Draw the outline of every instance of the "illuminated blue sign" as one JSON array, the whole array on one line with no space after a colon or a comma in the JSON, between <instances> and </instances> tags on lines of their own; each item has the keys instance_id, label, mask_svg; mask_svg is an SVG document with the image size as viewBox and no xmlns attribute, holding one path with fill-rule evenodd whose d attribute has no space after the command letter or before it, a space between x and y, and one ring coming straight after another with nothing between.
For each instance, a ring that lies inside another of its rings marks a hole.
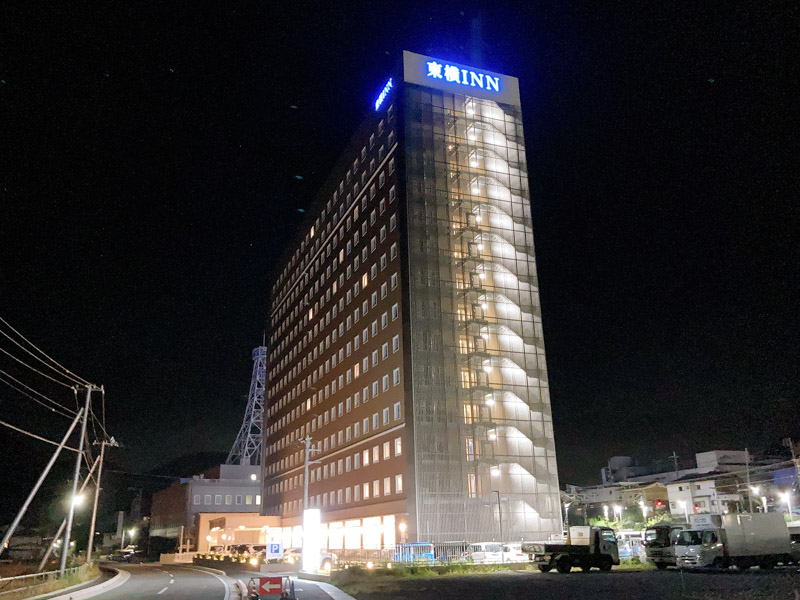
<instances>
[{"instance_id":1,"label":"illuminated blue sign","mask_svg":"<svg viewBox=\"0 0 800 600\"><path fill-rule=\"evenodd\" d=\"M438 62L433 60L426 62L427 70L426 76L435 79L442 79L445 81L471 87L476 87L485 90L500 93L500 76L493 76L457 66Z\"/></svg>"},{"instance_id":2,"label":"illuminated blue sign","mask_svg":"<svg viewBox=\"0 0 800 600\"><path fill-rule=\"evenodd\" d=\"M386 83L383 89L378 97L375 102L375 110L378 110L388 94L391 90L393 86L393 80L391 77Z\"/></svg>"}]
</instances>

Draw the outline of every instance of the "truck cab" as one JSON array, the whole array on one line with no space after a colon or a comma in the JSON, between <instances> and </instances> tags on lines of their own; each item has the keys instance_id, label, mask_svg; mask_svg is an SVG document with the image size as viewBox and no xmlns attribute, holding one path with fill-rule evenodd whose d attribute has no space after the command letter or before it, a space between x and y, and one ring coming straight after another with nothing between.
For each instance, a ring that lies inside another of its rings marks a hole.
<instances>
[{"instance_id":1,"label":"truck cab","mask_svg":"<svg viewBox=\"0 0 800 600\"><path fill-rule=\"evenodd\" d=\"M683 567L696 567L702 543L703 530L693 529L684 529L676 534L674 541L674 552L677 565Z\"/></svg>"},{"instance_id":2,"label":"truck cab","mask_svg":"<svg viewBox=\"0 0 800 600\"><path fill-rule=\"evenodd\" d=\"M646 528L644 534L644 543L646 559L651 562L660 570L666 569L669 566L677 566L675 550L675 542L677 535L683 528L682 526L674 526L666 524L661 524Z\"/></svg>"}]
</instances>

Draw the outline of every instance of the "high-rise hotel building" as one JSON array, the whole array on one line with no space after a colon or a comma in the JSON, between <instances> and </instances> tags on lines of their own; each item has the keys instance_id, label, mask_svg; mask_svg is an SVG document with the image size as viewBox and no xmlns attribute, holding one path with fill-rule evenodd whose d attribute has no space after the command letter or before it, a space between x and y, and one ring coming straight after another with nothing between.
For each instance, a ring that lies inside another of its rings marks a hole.
<instances>
[{"instance_id":1,"label":"high-rise hotel building","mask_svg":"<svg viewBox=\"0 0 800 600\"><path fill-rule=\"evenodd\" d=\"M320 508L328 549L386 547L400 541L503 540L540 539L561 531L561 511L534 248L528 179L517 78L405 51L402 66L384 85L349 147L324 186L297 243L290 248L271 292L268 377L263 468L264 514L280 515L284 528L301 527L306 484L309 508ZM307 483L304 479L304 442L307 435L314 441Z\"/></svg>"}]
</instances>

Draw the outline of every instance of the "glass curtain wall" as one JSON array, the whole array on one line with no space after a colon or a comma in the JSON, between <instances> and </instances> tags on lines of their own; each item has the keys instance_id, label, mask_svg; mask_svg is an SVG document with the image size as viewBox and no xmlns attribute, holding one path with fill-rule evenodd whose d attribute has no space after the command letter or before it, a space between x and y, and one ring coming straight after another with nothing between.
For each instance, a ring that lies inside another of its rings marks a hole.
<instances>
[{"instance_id":1,"label":"glass curtain wall","mask_svg":"<svg viewBox=\"0 0 800 600\"><path fill-rule=\"evenodd\" d=\"M561 532L561 512L536 271L526 162L520 110L487 100L406 85L406 149L411 352L418 540L422 541L543 539Z\"/></svg>"}]
</instances>

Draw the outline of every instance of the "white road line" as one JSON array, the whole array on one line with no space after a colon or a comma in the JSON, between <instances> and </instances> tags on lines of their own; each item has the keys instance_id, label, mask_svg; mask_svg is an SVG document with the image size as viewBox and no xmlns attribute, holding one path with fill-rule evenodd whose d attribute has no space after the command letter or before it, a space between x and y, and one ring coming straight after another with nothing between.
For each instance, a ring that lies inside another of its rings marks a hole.
<instances>
[{"instance_id":1,"label":"white road line","mask_svg":"<svg viewBox=\"0 0 800 600\"><path fill-rule=\"evenodd\" d=\"M225 579L218 575L209 571L199 568L191 568L190 566L189 570L191 570L207 574L212 576L219 580L223 584L224 590L224 595L223 600L230 600L230 589Z\"/></svg>"},{"instance_id":2,"label":"white road line","mask_svg":"<svg viewBox=\"0 0 800 600\"><path fill-rule=\"evenodd\" d=\"M168 587L164 587L158 592L156 593L160 595L161 594L168 590Z\"/></svg>"}]
</instances>

